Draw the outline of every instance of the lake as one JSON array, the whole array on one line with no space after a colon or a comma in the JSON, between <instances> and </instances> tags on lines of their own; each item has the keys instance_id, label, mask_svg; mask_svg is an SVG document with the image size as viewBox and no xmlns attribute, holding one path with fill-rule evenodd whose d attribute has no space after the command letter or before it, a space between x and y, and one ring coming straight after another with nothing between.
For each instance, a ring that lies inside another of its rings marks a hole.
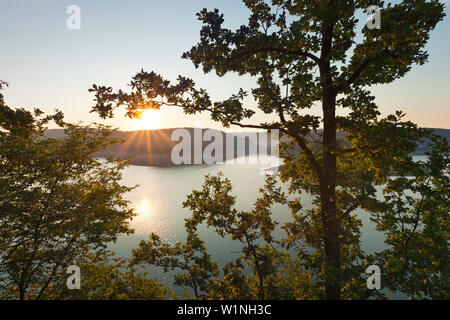
<instances>
[{"instance_id":1,"label":"lake","mask_svg":"<svg viewBox=\"0 0 450 320\"><path fill-rule=\"evenodd\" d=\"M261 172L262 165L250 164L248 160L246 164L198 165L171 167L130 166L123 171L123 183L129 186L140 185L126 196L138 214L131 223L131 227L135 230L135 234L128 236L120 236L116 244L108 246L119 255L127 258L131 257L131 250L137 247L140 241L147 238L148 234L153 232L159 235L166 241L185 241L184 219L190 216L190 211L182 207L182 203L193 189L200 189L206 174L217 174L220 170L230 179L233 185L233 193L237 198L237 209L244 210L250 210L258 195L259 188L264 185L265 177ZM231 261L240 256L239 250L242 245L236 241L221 238L211 230L202 227L198 230L201 239L205 241L213 260L222 265ZM375 230L374 225L369 219L369 215L362 210L356 210L363 223L362 238L362 249L369 253L382 250L384 246L384 238L383 234ZM289 209L285 206L275 206L272 211L274 220L281 224L292 220ZM164 274L157 267L151 275L166 284L172 284L171 274ZM306 204L310 203L310 199L303 198ZM275 234L280 238L281 234L279 229ZM424 156L417 156L418 160ZM181 289L176 292L182 293Z\"/></svg>"}]
</instances>

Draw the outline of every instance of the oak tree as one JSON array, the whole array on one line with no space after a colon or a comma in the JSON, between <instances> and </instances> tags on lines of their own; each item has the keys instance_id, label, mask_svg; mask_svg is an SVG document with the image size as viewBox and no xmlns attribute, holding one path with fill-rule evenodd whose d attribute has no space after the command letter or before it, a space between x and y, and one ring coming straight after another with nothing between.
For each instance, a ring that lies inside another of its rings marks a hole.
<instances>
[{"instance_id":1,"label":"oak tree","mask_svg":"<svg viewBox=\"0 0 450 320\"><path fill-rule=\"evenodd\" d=\"M251 13L248 22L233 31L224 26L224 16L217 10L202 9L196 16L203 23L198 44L182 55L206 73L214 72L219 76L234 73L256 77L257 84L251 93L260 112L274 115L272 122L260 123L250 120L257 110L244 105L244 98L250 94L242 89L222 101L214 101L206 90L197 87L192 79L180 75L175 84L154 72L139 71L131 80L131 92L115 91L110 87L94 85L90 90L95 93L96 104L92 110L104 117L112 116L115 108L125 105L128 117L137 117L146 109L168 106L180 107L187 114L208 112L213 120L220 122L226 127L234 125L244 128L265 129L277 129L292 140L301 151L301 157L305 162L298 173L292 165L287 180L302 180L301 185L314 192L316 209L306 213L306 219L312 219L317 223L315 245L320 245L324 298L339 299L344 288L342 267L346 260L355 258L341 255L348 249L342 239L354 228L355 222L345 222L350 213L370 197L370 185L366 183L367 189L340 195L341 184L347 184L356 180L345 181L347 170L357 173L359 164L364 165L360 171L369 173L368 179L381 183L390 159L405 157L420 136L411 123L399 121L400 113L380 122L378 108L370 91L370 86L389 83L406 75L414 64L424 64L429 56L425 50L430 33L444 16L442 3L435 0L404 0L394 4L378 0L242 0ZM359 13L373 5L380 7L382 11L381 28L357 30ZM307 137L311 132L318 132L317 144L321 147L316 149ZM321 115L308 114L307 110L316 105L321 107ZM346 131L349 144L338 139L338 131ZM349 116L337 116L340 109L349 111ZM352 164L354 159L359 159L358 164Z\"/></svg>"}]
</instances>

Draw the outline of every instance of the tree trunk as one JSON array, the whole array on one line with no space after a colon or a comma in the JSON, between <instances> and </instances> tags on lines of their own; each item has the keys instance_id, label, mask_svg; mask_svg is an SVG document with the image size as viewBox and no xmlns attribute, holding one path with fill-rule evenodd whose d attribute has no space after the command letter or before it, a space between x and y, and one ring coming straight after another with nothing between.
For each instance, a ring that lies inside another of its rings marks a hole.
<instances>
[{"instance_id":1,"label":"tree trunk","mask_svg":"<svg viewBox=\"0 0 450 320\"><path fill-rule=\"evenodd\" d=\"M193 288L194 290L194 294L197 299L199 298L198 289L197 290L197 286L194 282Z\"/></svg>"},{"instance_id":2,"label":"tree trunk","mask_svg":"<svg viewBox=\"0 0 450 320\"><path fill-rule=\"evenodd\" d=\"M326 276L325 277L326 299L335 300L339 300L341 287L340 278L340 258L339 225L336 204L336 175L337 171L336 154L336 134L337 132L335 110L336 100L336 95L332 93L326 95L323 101L324 128L323 135L323 179L321 185L321 215L324 234L323 238L325 253Z\"/></svg>"},{"instance_id":3,"label":"tree trunk","mask_svg":"<svg viewBox=\"0 0 450 320\"><path fill-rule=\"evenodd\" d=\"M19 287L19 300L25 300L25 289L21 287Z\"/></svg>"},{"instance_id":4,"label":"tree trunk","mask_svg":"<svg viewBox=\"0 0 450 320\"><path fill-rule=\"evenodd\" d=\"M265 298L264 286L263 277L261 274L258 274L259 280L259 285L260 289L259 296L260 300L264 300Z\"/></svg>"}]
</instances>

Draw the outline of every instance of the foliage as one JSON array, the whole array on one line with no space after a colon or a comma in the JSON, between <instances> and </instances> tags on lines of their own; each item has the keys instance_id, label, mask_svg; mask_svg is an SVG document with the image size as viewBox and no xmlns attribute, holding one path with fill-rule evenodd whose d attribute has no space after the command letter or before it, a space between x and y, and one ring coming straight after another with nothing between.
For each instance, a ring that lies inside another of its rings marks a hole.
<instances>
[{"instance_id":1,"label":"foliage","mask_svg":"<svg viewBox=\"0 0 450 320\"><path fill-rule=\"evenodd\" d=\"M427 153L428 159L414 163L410 158L395 171L396 176L390 179L383 190L385 200L382 207L373 218L377 225L378 230L383 231L386 235L386 243L389 248L377 255L378 262L384 272L384 285L391 290L405 293L411 299L448 299L450 292L449 282L450 276L449 252L450 220L449 214L450 210L450 151L448 142L434 137L433 142L434 148Z\"/></svg>"},{"instance_id":2,"label":"foliage","mask_svg":"<svg viewBox=\"0 0 450 320\"><path fill-rule=\"evenodd\" d=\"M257 85L251 92L258 109L264 113L273 115L274 121L267 123L244 122L255 114L255 110L244 106L244 98L249 94L242 89L223 101L213 101L207 91L197 87L191 79L180 76L175 84L154 72L139 71L131 80L131 92L114 91L111 87L92 85L96 103L92 110L102 117L111 117L115 108L125 105L129 117L137 117L144 109L178 106L187 114L209 112L212 119L226 126L235 125L245 128L279 129L301 152L286 157L286 166L282 173L282 179L289 184L289 190L296 198L290 205L295 221L286 227L289 234L287 244L292 245L301 239L308 248L297 252L307 272L312 272L321 283L318 297L332 299L366 297L368 292L361 288L361 273L372 258L364 256L359 247L360 221L351 213L359 207L375 213L383 206L375 199L375 186L388 183L393 167L406 161L421 139L429 135L410 122L402 120L403 113L399 112L382 119L369 89L373 85L389 83L406 75L414 64L424 64L429 57L425 49L430 33L444 16L444 5L438 1L404 0L394 4L381 1L349 0L345 1L275 0L268 2L261 0L243 0L250 12L249 22L234 31L224 27L224 17L217 9L210 11L203 9L196 15L203 24L199 43L182 55L206 73L214 72L220 77L233 72L242 75L249 75L257 79ZM382 8L382 29L363 29L360 35L356 29L358 13L373 4ZM308 193L314 200L312 209L302 210L302 193ZM320 104L322 115L305 114L305 110ZM235 232L226 225L217 227L218 232ZM349 110L348 116L338 116L336 111L340 108ZM339 140L337 135L340 130L346 133L346 142ZM308 136L314 132L318 139L313 144ZM210 226L215 220L206 218Z\"/></svg>"},{"instance_id":3,"label":"foliage","mask_svg":"<svg viewBox=\"0 0 450 320\"><path fill-rule=\"evenodd\" d=\"M186 273L175 274L175 285L191 287L194 291L195 297L200 298L201 292L206 290L211 282L211 278L217 275L218 272L216 263L212 261L210 256L207 252L205 244L194 231L189 230L187 236L185 245L179 242L174 244L164 243L158 235L152 233L147 241L141 241L139 248L133 250L133 260L135 264L144 262L150 265L158 266L163 268L165 272L178 269Z\"/></svg>"},{"instance_id":4,"label":"foliage","mask_svg":"<svg viewBox=\"0 0 450 320\"><path fill-rule=\"evenodd\" d=\"M272 233L277 223L272 221L270 208L276 203L285 203L285 197L279 188L275 188L276 180L271 175L267 178L265 187L260 189L262 196L256 200L253 211L248 212L238 211L233 207L235 203L235 197L230 194L232 187L230 181L221 174L217 176L207 176L201 191L194 190L183 204L192 211L192 217L186 220L186 226L188 230L192 229L196 230L197 226L204 222L222 237L229 235L232 240L237 240L243 244L241 260L250 264L254 274L258 280L258 298L265 299L265 291L264 278L274 272L275 265L274 261L278 252L270 246L275 242ZM262 241L267 245L260 245L258 241Z\"/></svg>"},{"instance_id":5,"label":"foliage","mask_svg":"<svg viewBox=\"0 0 450 320\"><path fill-rule=\"evenodd\" d=\"M104 249L107 243L116 240L118 235L132 233L127 223L134 215L123 195L133 188L121 185L121 172L126 165L126 161L110 159L103 161L93 157L98 151L117 141L110 138L112 131L104 126L84 126L65 123L60 112L44 117L38 109L33 114L23 109L12 109L5 105L1 95L0 103L0 294L3 298L18 299L42 299L48 288L61 281L61 277L66 277L66 269L68 265L77 264L89 253ZM50 139L45 137L46 124L52 120L65 129L65 139Z\"/></svg>"},{"instance_id":6,"label":"foliage","mask_svg":"<svg viewBox=\"0 0 450 320\"><path fill-rule=\"evenodd\" d=\"M173 296L173 292L164 286L156 280L149 278L149 273L141 270L128 263L125 259L103 252L95 255L91 253L84 257L79 266L81 270L82 280L79 290L68 290L64 280L62 283L51 286L44 296L43 299L94 300L160 300L169 298Z\"/></svg>"}]
</instances>

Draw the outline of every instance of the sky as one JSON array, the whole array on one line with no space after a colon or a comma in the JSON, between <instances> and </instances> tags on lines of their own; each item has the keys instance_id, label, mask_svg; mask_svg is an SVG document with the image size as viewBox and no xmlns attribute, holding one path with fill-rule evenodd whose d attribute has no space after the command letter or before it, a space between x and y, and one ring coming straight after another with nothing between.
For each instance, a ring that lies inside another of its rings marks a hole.
<instances>
[{"instance_id":1,"label":"sky","mask_svg":"<svg viewBox=\"0 0 450 320\"><path fill-rule=\"evenodd\" d=\"M7 105L32 110L37 107L48 114L57 108L63 111L68 122L100 122L125 130L202 126L221 129L220 124L211 121L207 115L185 115L177 108L169 108L148 114L143 121L126 119L123 110L118 110L112 120L102 120L95 114L89 112L94 104L93 94L88 92L93 83L126 89L131 77L142 69L159 73L171 80L175 80L179 74L192 78L199 86L208 90L214 99L226 99L241 88L250 89L255 82L253 78L230 75L220 78L213 73L205 75L189 61L181 58L181 54L197 43L201 26L194 14L205 7L209 9L219 8L225 15L225 25L233 29L247 22L248 12L240 0L131 0L127 1L113 0L0 0L0 79L9 82L10 86L3 91ZM408 119L424 127L450 128L450 10L446 8L447 15L432 33L427 49L429 53L429 62L422 66L414 66L407 76L390 84L371 88L384 116L400 109L405 111ZM70 5L78 5L81 10L81 25L79 30L69 30L65 24L70 15L65 12ZM257 115L255 121L269 120L268 116ZM312 112L320 113L318 108L313 108Z\"/></svg>"}]
</instances>

